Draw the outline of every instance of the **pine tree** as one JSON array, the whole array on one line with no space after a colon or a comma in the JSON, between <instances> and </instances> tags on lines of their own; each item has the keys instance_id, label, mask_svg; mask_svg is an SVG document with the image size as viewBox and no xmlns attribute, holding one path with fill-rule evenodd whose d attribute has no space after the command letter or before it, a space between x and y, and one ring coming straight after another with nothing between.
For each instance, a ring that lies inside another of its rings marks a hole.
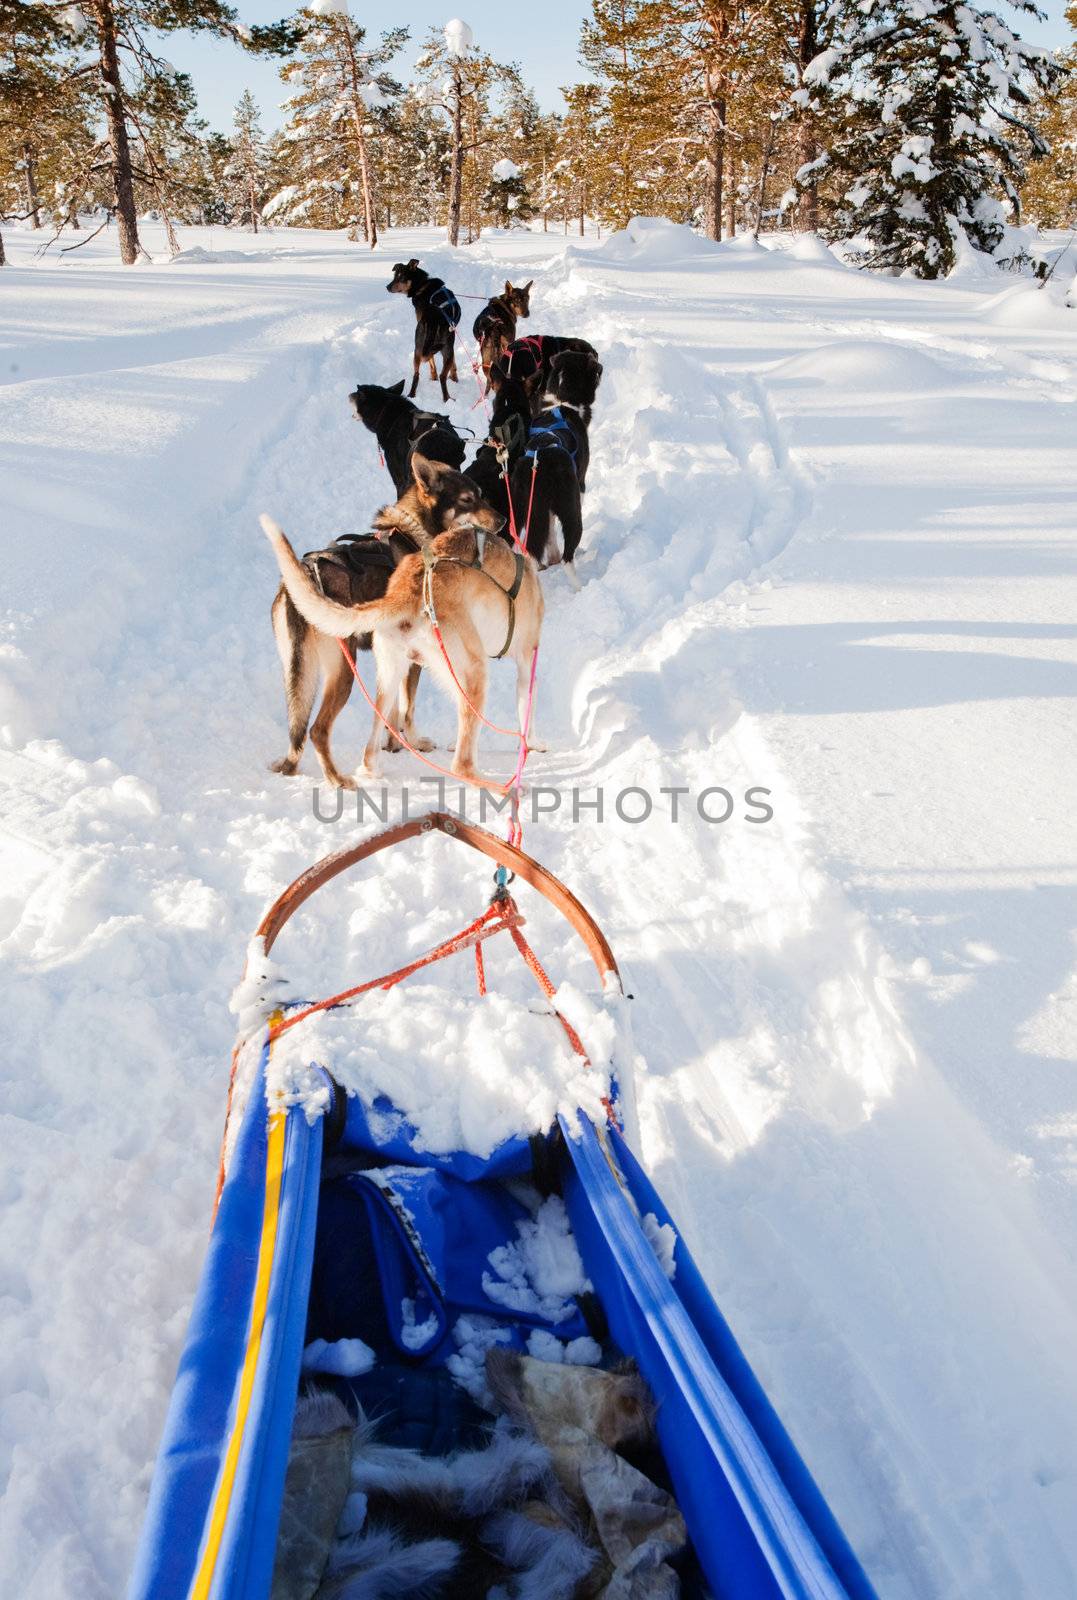
<instances>
[{"instance_id":1,"label":"pine tree","mask_svg":"<svg viewBox=\"0 0 1077 1600\"><path fill-rule=\"evenodd\" d=\"M489 186L491 164L489 156L497 140L496 118L491 111L491 96L499 89L510 97L524 93L517 67L500 63L474 45L470 27L455 18L443 30L431 29L416 64L420 79L417 92L426 107L447 119L449 166L446 229L449 244L458 245L463 217L467 218L469 243L482 226L483 198Z\"/></svg>"},{"instance_id":2,"label":"pine tree","mask_svg":"<svg viewBox=\"0 0 1077 1600\"><path fill-rule=\"evenodd\" d=\"M1027 179L1021 189L1022 210L1027 217L1042 227L1077 228L1077 43L1059 55L1059 77L1033 105L1031 119L1038 135L1047 148L1044 154L1032 163ZM1077 30L1077 4L1071 4L1066 14L1072 28Z\"/></svg>"},{"instance_id":3,"label":"pine tree","mask_svg":"<svg viewBox=\"0 0 1077 1600\"><path fill-rule=\"evenodd\" d=\"M70 218L77 227L77 206L89 193L96 145L87 76L78 59L75 39L78 31L76 13L55 16L45 7L0 0L0 217L28 219L35 230L43 225L44 214Z\"/></svg>"},{"instance_id":4,"label":"pine tree","mask_svg":"<svg viewBox=\"0 0 1077 1600\"><path fill-rule=\"evenodd\" d=\"M698 209L704 233L715 240L735 229L739 204L759 191L752 174L773 139L772 118L789 96L785 73L791 27L789 5L780 0L593 0L592 17L582 30L581 57L602 84L605 99L602 136L614 185L614 221L621 227L634 212L647 208L687 218Z\"/></svg>"},{"instance_id":5,"label":"pine tree","mask_svg":"<svg viewBox=\"0 0 1077 1600\"><path fill-rule=\"evenodd\" d=\"M493 166L489 183L483 197L484 213L492 215L495 225L505 229L510 228L513 224L527 222L533 214L530 195L524 178L519 167L509 158L503 158Z\"/></svg>"},{"instance_id":6,"label":"pine tree","mask_svg":"<svg viewBox=\"0 0 1077 1600\"><path fill-rule=\"evenodd\" d=\"M378 171L388 227L391 218L397 225L410 226L419 225L436 226L442 218L442 207L450 172L449 134L443 118L431 109L413 87L389 113L386 137L379 141Z\"/></svg>"},{"instance_id":7,"label":"pine tree","mask_svg":"<svg viewBox=\"0 0 1077 1600\"><path fill-rule=\"evenodd\" d=\"M695 155L676 142L686 119L686 101L679 75L669 70L665 8L654 0L592 0L592 14L581 31L580 58L601 88L601 99L587 106L595 140L592 171L608 202L602 219L610 226L622 229L635 213L666 210L662 190L670 198L670 160L695 164ZM571 162L571 156L563 153L562 160Z\"/></svg>"},{"instance_id":8,"label":"pine tree","mask_svg":"<svg viewBox=\"0 0 1077 1600\"><path fill-rule=\"evenodd\" d=\"M141 252L137 223L137 188L141 183L165 210L167 223L166 168L160 144L182 143L194 133L183 129L193 114L194 98L189 78L176 70L150 46L153 35L185 31L208 32L234 41L254 52L281 53L293 47L294 31L285 23L246 29L226 0L82 0L86 25L83 44L89 59L80 70L96 81L104 124L111 193L108 199L108 218L115 214L122 262L132 264ZM52 0L58 10L66 10L62 0Z\"/></svg>"},{"instance_id":9,"label":"pine tree","mask_svg":"<svg viewBox=\"0 0 1077 1600\"><path fill-rule=\"evenodd\" d=\"M1057 70L1044 52L1024 44L1000 17L966 0L841 0L834 43L807 68L804 81L820 103L839 101L842 121L828 149L797 178L799 187L828 174L841 182L830 225L837 237L860 240L862 264L934 278L951 270L962 234L979 250L991 253L1003 237L1004 199L1017 211L1026 153L1043 153L1044 142L1027 117L1031 86L1049 84ZM1030 0L1011 0L1017 10L1039 16Z\"/></svg>"},{"instance_id":10,"label":"pine tree","mask_svg":"<svg viewBox=\"0 0 1077 1600\"><path fill-rule=\"evenodd\" d=\"M258 108L251 91L245 90L235 108L233 123L235 132L231 142L231 158L226 168L226 173L237 196L232 209L238 221L257 234L262 205L264 201L268 161Z\"/></svg>"},{"instance_id":11,"label":"pine tree","mask_svg":"<svg viewBox=\"0 0 1077 1600\"><path fill-rule=\"evenodd\" d=\"M377 228L373 142L389 128L387 109L403 93L400 85L384 70L408 38L407 28L389 29L373 49L366 45L366 31L348 15L346 0L317 0L300 15L299 57L282 68L282 78L298 88L287 103L290 112L282 143L290 151L293 174L286 197L276 196L272 214L287 220L305 220L314 225L347 226L357 238L359 227L372 250L377 242Z\"/></svg>"}]
</instances>

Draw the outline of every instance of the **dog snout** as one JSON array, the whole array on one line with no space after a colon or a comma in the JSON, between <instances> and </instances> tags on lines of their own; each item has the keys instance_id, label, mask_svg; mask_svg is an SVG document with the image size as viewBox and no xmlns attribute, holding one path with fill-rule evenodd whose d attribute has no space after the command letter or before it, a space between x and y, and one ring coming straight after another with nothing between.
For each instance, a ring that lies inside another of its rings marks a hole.
<instances>
[{"instance_id":1,"label":"dog snout","mask_svg":"<svg viewBox=\"0 0 1077 1600\"><path fill-rule=\"evenodd\" d=\"M488 505L484 505L473 519L489 532L495 534L499 533L507 523L507 517Z\"/></svg>"}]
</instances>

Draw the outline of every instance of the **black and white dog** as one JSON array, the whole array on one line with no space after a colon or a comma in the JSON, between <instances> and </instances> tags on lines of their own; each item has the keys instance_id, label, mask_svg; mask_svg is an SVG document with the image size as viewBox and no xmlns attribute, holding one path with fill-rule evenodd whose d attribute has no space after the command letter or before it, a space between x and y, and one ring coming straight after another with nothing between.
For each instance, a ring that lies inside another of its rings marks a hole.
<instances>
[{"instance_id":1,"label":"black and white dog","mask_svg":"<svg viewBox=\"0 0 1077 1600\"><path fill-rule=\"evenodd\" d=\"M542 565L554 564L559 558L553 536L553 519L561 525L562 558L573 582L578 582L572 563L582 535L582 498L589 461L589 426L602 368L595 354L567 350L550 358L547 386L541 401L541 409L531 422L523 451L511 474L511 489L518 522L526 521L527 552Z\"/></svg>"}]
</instances>

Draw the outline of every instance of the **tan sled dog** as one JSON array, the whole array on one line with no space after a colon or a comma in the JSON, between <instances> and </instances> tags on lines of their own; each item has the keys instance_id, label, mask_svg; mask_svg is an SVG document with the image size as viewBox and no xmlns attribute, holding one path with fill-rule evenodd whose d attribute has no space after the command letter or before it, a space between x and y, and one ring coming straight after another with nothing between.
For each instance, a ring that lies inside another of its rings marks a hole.
<instances>
[{"instance_id":1,"label":"tan sled dog","mask_svg":"<svg viewBox=\"0 0 1077 1600\"><path fill-rule=\"evenodd\" d=\"M477 495L473 481L442 464L413 456L416 493L437 507L440 525L456 523L448 531L423 540L422 552L403 558L391 576L383 599L355 605L342 604L321 593L280 527L264 514L260 523L275 552L285 588L299 613L323 634L345 638L370 631L377 670L376 705L382 716L389 716L410 665L425 665L457 704L458 730L452 773L482 784L475 765L481 713L485 704L488 658L509 657L516 665L518 719L532 749L544 748L525 729L531 663L541 632L543 600L535 562L525 555L517 555L497 534L505 519ZM375 777L383 724L376 714L363 761L363 776ZM431 602L455 676L464 692L460 695L434 635L430 609Z\"/></svg>"}]
</instances>

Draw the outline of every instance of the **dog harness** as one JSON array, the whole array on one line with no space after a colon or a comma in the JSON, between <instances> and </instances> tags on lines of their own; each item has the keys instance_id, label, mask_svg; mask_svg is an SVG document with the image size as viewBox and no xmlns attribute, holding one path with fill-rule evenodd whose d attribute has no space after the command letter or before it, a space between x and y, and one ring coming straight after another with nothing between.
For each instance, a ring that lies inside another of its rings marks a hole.
<instances>
[{"instance_id":1,"label":"dog harness","mask_svg":"<svg viewBox=\"0 0 1077 1600\"><path fill-rule=\"evenodd\" d=\"M431 294L428 302L431 308L437 310L443 316L450 327L455 330L460 321L462 313L460 304L451 290L445 284Z\"/></svg>"},{"instance_id":2,"label":"dog harness","mask_svg":"<svg viewBox=\"0 0 1077 1600\"><path fill-rule=\"evenodd\" d=\"M511 412L503 422L491 426L490 439L494 445L499 460L514 461L522 450L528 436L523 418L519 412Z\"/></svg>"},{"instance_id":3,"label":"dog harness","mask_svg":"<svg viewBox=\"0 0 1077 1600\"><path fill-rule=\"evenodd\" d=\"M516 602L521 586L526 564L525 557L519 552L514 552L515 572L511 586L506 589L482 565L487 536L484 530L473 528L476 540L475 556L469 561L435 553L429 540L422 544L423 574L423 609L434 627L439 627L433 601L433 572L439 564L447 563L478 571L505 596L508 604L508 626L504 645L491 659L501 659L508 653L514 636L516 615Z\"/></svg>"},{"instance_id":4,"label":"dog harness","mask_svg":"<svg viewBox=\"0 0 1077 1600\"><path fill-rule=\"evenodd\" d=\"M514 358L518 355L526 355L531 362L530 377L540 369L542 363L543 335L529 335L514 341L509 353L507 372L511 377Z\"/></svg>"},{"instance_id":5,"label":"dog harness","mask_svg":"<svg viewBox=\"0 0 1077 1600\"><path fill-rule=\"evenodd\" d=\"M543 418L553 418L553 423L540 419L531 425L528 436L528 447L524 454L530 459L536 459L540 451L549 448L558 448L566 451L575 467L579 442L576 434L564 416L560 406L556 406L543 414Z\"/></svg>"}]
</instances>

